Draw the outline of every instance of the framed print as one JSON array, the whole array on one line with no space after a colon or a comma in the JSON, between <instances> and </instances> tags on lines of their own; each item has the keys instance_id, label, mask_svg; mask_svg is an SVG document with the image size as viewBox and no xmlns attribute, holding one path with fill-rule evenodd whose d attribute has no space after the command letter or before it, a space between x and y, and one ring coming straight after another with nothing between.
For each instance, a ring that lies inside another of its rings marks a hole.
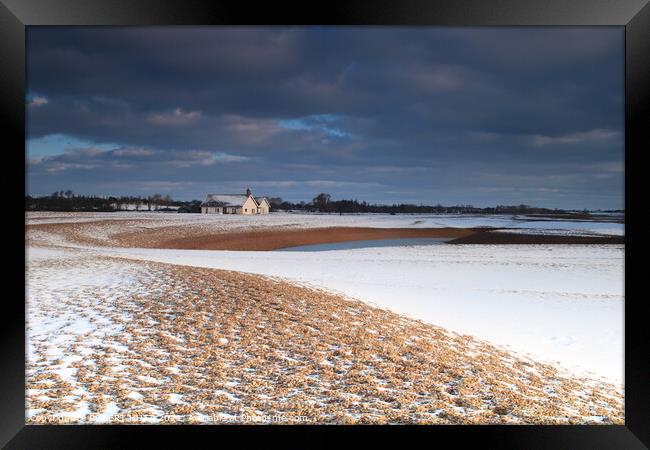
<instances>
[{"instance_id":1,"label":"framed print","mask_svg":"<svg viewBox=\"0 0 650 450\"><path fill-rule=\"evenodd\" d=\"M56 2L4 0L0 8L3 64L2 103L7 113L7 154L15 159L19 182L11 181L12 208L23 208L23 219L7 215L21 239L7 239L13 260L24 260L24 273L9 278L16 295L7 294L3 346L3 444L10 448L116 447L137 436L166 438L172 433L304 432L303 438L361 429L378 436L408 432L511 448L646 448L648 441L647 334L633 257L639 259L640 159L647 142L650 7L646 1L547 3L473 1L349 2L271 11L228 2Z\"/></svg>"}]
</instances>

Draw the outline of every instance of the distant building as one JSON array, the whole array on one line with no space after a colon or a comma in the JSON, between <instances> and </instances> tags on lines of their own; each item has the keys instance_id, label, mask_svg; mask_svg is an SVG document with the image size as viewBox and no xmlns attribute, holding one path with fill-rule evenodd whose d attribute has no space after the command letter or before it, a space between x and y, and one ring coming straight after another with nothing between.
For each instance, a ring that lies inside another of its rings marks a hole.
<instances>
[{"instance_id":1,"label":"distant building","mask_svg":"<svg viewBox=\"0 0 650 450\"><path fill-rule=\"evenodd\" d=\"M270 209L270 205L266 197L253 197L251 190L247 189L245 194L241 195L235 194L209 194L206 199L201 205L201 212L204 214L242 214L246 215L257 214L268 214Z\"/></svg>"},{"instance_id":2,"label":"distant building","mask_svg":"<svg viewBox=\"0 0 650 450\"><path fill-rule=\"evenodd\" d=\"M260 214L268 214L270 210L270 204L267 198L265 197L256 197L255 199L258 205L258 208L257 213Z\"/></svg>"}]
</instances>

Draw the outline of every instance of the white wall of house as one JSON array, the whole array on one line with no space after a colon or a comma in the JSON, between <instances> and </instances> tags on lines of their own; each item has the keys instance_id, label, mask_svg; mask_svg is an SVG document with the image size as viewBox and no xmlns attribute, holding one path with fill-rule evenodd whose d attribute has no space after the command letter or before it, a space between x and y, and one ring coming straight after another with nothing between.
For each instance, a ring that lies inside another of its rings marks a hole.
<instances>
[{"instance_id":1,"label":"white wall of house","mask_svg":"<svg viewBox=\"0 0 650 450\"><path fill-rule=\"evenodd\" d=\"M256 214L257 214L257 206L256 202L252 196L249 196L244 203L241 208L242 209L241 213L245 215Z\"/></svg>"},{"instance_id":2,"label":"white wall of house","mask_svg":"<svg viewBox=\"0 0 650 450\"><path fill-rule=\"evenodd\" d=\"M204 214L222 214L222 207L207 207L203 206L202 208L201 206L201 212Z\"/></svg>"},{"instance_id":3,"label":"white wall of house","mask_svg":"<svg viewBox=\"0 0 650 450\"><path fill-rule=\"evenodd\" d=\"M258 213L261 214L268 214L269 212L269 205L266 199L265 199L259 204L258 209Z\"/></svg>"}]
</instances>

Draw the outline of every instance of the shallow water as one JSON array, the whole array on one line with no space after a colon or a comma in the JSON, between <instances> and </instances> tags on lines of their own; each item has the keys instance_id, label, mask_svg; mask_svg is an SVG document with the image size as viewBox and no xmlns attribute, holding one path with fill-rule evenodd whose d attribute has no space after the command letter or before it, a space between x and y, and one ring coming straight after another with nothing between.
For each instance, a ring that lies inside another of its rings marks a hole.
<instances>
[{"instance_id":1,"label":"shallow water","mask_svg":"<svg viewBox=\"0 0 650 450\"><path fill-rule=\"evenodd\" d=\"M307 245L279 249L278 251L288 251L311 252L339 250L360 249L364 248L385 247L399 247L429 245L439 245L452 239L450 238L401 238L399 239L361 240L332 243Z\"/></svg>"}]
</instances>

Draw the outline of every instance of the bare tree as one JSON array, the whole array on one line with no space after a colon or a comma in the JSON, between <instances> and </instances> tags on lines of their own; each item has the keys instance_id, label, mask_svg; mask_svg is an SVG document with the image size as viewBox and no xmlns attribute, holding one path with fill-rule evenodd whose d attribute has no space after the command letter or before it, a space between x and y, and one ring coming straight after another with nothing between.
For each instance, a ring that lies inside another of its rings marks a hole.
<instances>
[{"instance_id":1,"label":"bare tree","mask_svg":"<svg viewBox=\"0 0 650 450\"><path fill-rule=\"evenodd\" d=\"M326 211L328 206L330 202L331 197L330 194L324 193L320 193L318 196L313 199L313 203L316 208L317 208L321 211Z\"/></svg>"},{"instance_id":2,"label":"bare tree","mask_svg":"<svg viewBox=\"0 0 650 450\"><path fill-rule=\"evenodd\" d=\"M153 204L154 206L154 210L157 210L161 202L162 197L160 193L156 193L149 197L149 209L151 212L151 208Z\"/></svg>"}]
</instances>

